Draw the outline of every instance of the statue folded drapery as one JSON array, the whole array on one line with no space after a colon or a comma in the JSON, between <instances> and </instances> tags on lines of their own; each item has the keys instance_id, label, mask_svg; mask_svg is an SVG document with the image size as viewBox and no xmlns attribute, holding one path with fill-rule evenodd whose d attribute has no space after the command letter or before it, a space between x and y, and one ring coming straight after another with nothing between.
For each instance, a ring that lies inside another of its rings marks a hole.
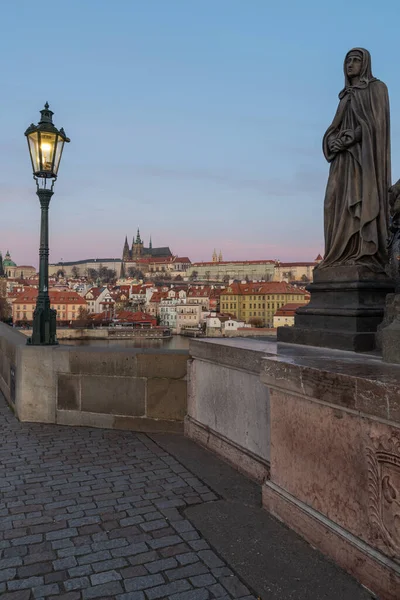
<instances>
[{"instance_id":1,"label":"statue folded drapery","mask_svg":"<svg viewBox=\"0 0 400 600\"><path fill-rule=\"evenodd\" d=\"M327 161L331 163L324 205L325 256L318 269L339 265L364 265L375 271L384 271L387 260L386 248L388 224L388 190L391 184L389 99L386 85L372 76L370 53L366 49L356 48L347 53L344 63L345 87L339 95L340 102L335 116L323 139L323 151Z\"/></svg>"}]
</instances>

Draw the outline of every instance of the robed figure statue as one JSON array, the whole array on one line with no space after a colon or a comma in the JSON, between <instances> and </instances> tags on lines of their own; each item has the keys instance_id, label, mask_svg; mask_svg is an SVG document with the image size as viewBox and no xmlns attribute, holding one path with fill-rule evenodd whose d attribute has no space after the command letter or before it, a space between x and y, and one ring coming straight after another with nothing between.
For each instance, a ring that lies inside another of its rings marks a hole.
<instances>
[{"instance_id":1,"label":"robed figure statue","mask_svg":"<svg viewBox=\"0 0 400 600\"><path fill-rule=\"evenodd\" d=\"M386 249L388 225L388 190L391 183L389 102L386 84L372 76L370 52L362 48L354 48L347 53L344 63L345 86L339 95L339 105L335 116L323 139L323 151L327 161L331 163L324 205L325 256L318 269L339 265L364 266L378 272L383 272L387 261Z\"/></svg>"}]
</instances>

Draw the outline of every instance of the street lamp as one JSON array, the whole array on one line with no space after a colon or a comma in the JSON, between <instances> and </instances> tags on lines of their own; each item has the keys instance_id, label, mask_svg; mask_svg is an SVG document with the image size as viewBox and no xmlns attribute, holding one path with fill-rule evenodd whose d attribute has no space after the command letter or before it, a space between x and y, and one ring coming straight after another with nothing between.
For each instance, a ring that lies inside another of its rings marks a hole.
<instances>
[{"instance_id":1,"label":"street lamp","mask_svg":"<svg viewBox=\"0 0 400 600\"><path fill-rule=\"evenodd\" d=\"M32 337L28 339L28 344L37 345L54 345L58 343L56 337L56 310L50 308L50 300L48 290L48 213L50 201L53 194L53 188L57 176L63 149L64 143L70 141L63 129L57 130L52 121L53 112L49 108L47 101L41 112L41 119L37 125L31 124L25 132L27 138L33 171L33 176L36 182L37 190L41 208L40 245L39 254L39 290L33 318L33 326Z\"/></svg>"}]
</instances>

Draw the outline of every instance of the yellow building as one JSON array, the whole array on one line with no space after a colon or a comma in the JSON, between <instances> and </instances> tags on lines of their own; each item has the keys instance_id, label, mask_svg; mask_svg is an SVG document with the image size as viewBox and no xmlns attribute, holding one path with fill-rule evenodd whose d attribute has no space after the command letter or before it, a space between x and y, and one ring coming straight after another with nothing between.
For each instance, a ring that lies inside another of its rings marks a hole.
<instances>
[{"instance_id":1,"label":"yellow building","mask_svg":"<svg viewBox=\"0 0 400 600\"><path fill-rule=\"evenodd\" d=\"M220 301L220 309L222 313L227 313L231 314L247 323L254 319L260 319L263 326L273 328L274 316L277 310L286 304L290 303L305 304L309 302L309 294L304 290L283 282L267 282L259 283L257 282L241 283L234 282L222 291Z\"/></svg>"},{"instance_id":2,"label":"yellow building","mask_svg":"<svg viewBox=\"0 0 400 600\"><path fill-rule=\"evenodd\" d=\"M88 307L86 302L76 291L62 291L58 292L49 290L51 307L57 311L57 323L70 323L68 322L79 320L80 316L80 309ZM35 288L27 288L15 298L12 304L12 315L14 323L26 323L31 324L33 320L33 316L36 304L38 290Z\"/></svg>"}]
</instances>

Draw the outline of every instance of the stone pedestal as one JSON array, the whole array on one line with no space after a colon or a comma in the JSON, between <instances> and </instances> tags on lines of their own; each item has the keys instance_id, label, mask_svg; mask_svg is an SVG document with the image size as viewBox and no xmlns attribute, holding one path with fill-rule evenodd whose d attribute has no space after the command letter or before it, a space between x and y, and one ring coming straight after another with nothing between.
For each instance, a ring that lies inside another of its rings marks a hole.
<instances>
[{"instance_id":1,"label":"stone pedestal","mask_svg":"<svg viewBox=\"0 0 400 600\"><path fill-rule=\"evenodd\" d=\"M311 292L310 303L296 311L295 326L278 328L278 342L283 342L361 352L369 351L375 349L375 333L383 318L386 294L393 292L393 284L385 273L375 273L365 267L347 266L337 266L314 270L314 282L306 288Z\"/></svg>"}]
</instances>

